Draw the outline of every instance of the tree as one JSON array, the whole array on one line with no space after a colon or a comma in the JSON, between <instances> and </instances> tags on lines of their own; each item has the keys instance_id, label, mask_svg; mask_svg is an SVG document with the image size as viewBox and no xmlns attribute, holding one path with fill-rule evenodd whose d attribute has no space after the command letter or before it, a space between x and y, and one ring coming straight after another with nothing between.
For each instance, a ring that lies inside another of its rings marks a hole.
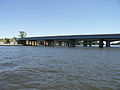
<instances>
[{"instance_id":1,"label":"tree","mask_svg":"<svg viewBox=\"0 0 120 90\"><path fill-rule=\"evenodd\" d=\"M5 42L6 44L10 44L10 39L6 38L5 37Z\"/></svg>"},{"instance_id":2,"label":"tree","mask_svg":"<svg viewBox=\"0 0 120 90\"><path fill-rule=\"evenodd\" d=\"M19 31L19 37L22 38L26 37L27 33L26 33L23 31Z\"/></svg>"}]
</instances>

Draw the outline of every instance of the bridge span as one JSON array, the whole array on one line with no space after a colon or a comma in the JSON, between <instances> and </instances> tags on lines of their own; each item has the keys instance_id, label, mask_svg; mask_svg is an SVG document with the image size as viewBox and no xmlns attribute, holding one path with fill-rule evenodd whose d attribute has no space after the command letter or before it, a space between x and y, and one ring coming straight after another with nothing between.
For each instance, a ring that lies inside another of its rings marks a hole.
<instances>
[{"instance_id":1,"label":"bridge span","mask_svg":"<svg viewBox=\"0 0 120 90\"><path fill-rule=\"evenodd\" d=\"M93 34L91 35L73 35L57 36L51 36L37 37L33 37L17 38L18 45L19 44L21 44L27 46L36 46L40 44L51 47L52 46L58 45L61 46L64 42L64 46L73 47L75 47L77 42L82 41L83 43L83 47L87 47L89 44L90 48L92 46L92 42L97 41L99 42L99 48L103 48L104 44L103 42L106 42L106 47L110 47L110 42L116 41L120 41L120 34Z\"/></svg>"}]
</instances>

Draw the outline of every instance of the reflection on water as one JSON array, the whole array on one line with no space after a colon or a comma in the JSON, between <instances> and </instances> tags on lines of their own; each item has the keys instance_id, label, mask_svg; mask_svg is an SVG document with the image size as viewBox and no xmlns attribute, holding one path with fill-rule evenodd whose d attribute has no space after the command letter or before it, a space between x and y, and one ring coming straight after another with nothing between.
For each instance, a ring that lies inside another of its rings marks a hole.
<instances>
[{"instance_id":1,"label":"reflection on water","mask_svg":"<svg viewBox=\"0 0 120 90\"><path fill-rule=\"evenodd\" d=\"M69 48L61 47L63 48L57 47L34 47L14 46L1 46L0 49L0 90L47 90L45 89L52 90L120 90L120 48L105 48L101 49L97 48L78 48L80 47L73 48Z\"/></svg>"}]
</instances>

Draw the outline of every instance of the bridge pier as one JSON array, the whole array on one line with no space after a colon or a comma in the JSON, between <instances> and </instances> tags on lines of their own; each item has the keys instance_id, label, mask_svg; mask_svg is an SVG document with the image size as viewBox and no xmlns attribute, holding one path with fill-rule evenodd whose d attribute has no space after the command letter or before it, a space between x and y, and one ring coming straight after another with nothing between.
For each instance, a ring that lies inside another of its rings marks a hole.
<instances>
[{"instance_id":1,"label":"bridge pier","mask_svg":"<svg viewBox=\"0 0 120 90\"><path fill-rule=\"evenodd\" d=\"M87 41L83 41L83 47L87 47Z\"/></svg>"},{"instance_id":2,"label":"bridge pier","mask_svg":"<svg viewBox=\"0 0 120 90\"><path fill-rule=\"evenodd\" d=\"M35 46L35 41L32 41L32 46Z\"/></svg>"},{"instance_id":3,"label":"bridge pier","mask_svg":"<svg viewBox=\"0 0 120 90\"><path fill-rule=\"evenodd\" d=\"M29 43L31 47L32 45L32 41L30 39Z\"/></svg>"},{"instance_id":4,"label":"bridge pier","mask_svg":"<svg viewBox=\"0 0 120 90\"><path fill-rule=\"evenodd\" d=\"M30 46L30 41L28 39L28 46Z\"/></svg>"},{"instance_id":5,"label":"bridge pier","mask_svg":"<svg viewBox=\"0 0 120 90\"><path fill-rule=\"evenodd\" d=\"M31 41L31 46L33 46L33 41Z\"/></svg>"},{"instance_id":6,"label":"bridge pier","mask_svg":"<svg viewBox=\"0 0 120 90\"><path fill-rule=\"evenodd\" d=\"M37 46L37 41L35 40L31 40L27 42L29 43L26 45L33 46Z\"/></svg>"},{"instance_id":7,"label":"bridge pier","mask_svg":"<svg viewBox=\"0 0 120 90\"><path fill-rule=\"evenodd\" d=\"M37 40L35 40L35 46L37 46Z\"/></svg>"},{"instance_id":8,"label":"bridge pier","mask_svg":"<svg viewBox=\"0 0 120 90\"><path fill-rule=\"evenodd\" d=\"M60 41L58 42L59 46L62 46L62 42Z\"/></svg>"},{"instance_id":9,"label":"bridge pier","mask_svg":"<svg viewBox=\"0 0 120 90\"><path fill-rule=\"evenodd\" d=\"M110 47L110 41L107 40L106 43L106 47Z\"/></svg>"},{"instance_id":10,"label":"bridge pier","mask_svg":"<svg viewBox=\"0 0 120 90\"><path fill-rule=\"evenodd\" d=\"M38 41L36 39L36 46L38 46Z\"/></svg>"},{"instance_id":11,"label":"bridge pier","mask_svg":"<svg viewBox=\"0 0 120 90\"><path fill-rule=\"evenodd\" d=\"M47 46L47 42L45 40L44 42L44 46Z\"/></svg>"},{"instance_id":12,"label":"bridge pier","mask_svg":"<svg viewBox=\"0 0 120 90\"><path fill-rule=\"evenodd\" d=\"M31 41L31 47L33 45L33 41Z\"/></svg>"},{"instance_id":13,"label":"bridge pier","mask_svg":"<svg viewBox=\"0 0 120 90\"><path fill-rule=\"evenodd\" d=\"M92 41L89 41L89 47L92 47Z\"/></svg>"},{"instance_id":14,"label":"bridge pier","mask_svg":"<svg viewBox=\"0 0 120 90\"><path fill-rule=\"evenodd\" d=\"M49 48L51 46L51 42L49 41L47 41Z\"/></svg>"},{"instance_id":15,"label":"bridge pier","mask_svg":"<svg viewBox=\"0 0 120 90\"><path fill-rule=\"evenodd\" d=\"M75 40L69 40L68 43L68 47L75 47Z\"/></svg>"},{"instance_id":16,"label":"bridge pier","mask_svg":"<svg viewBox=\"0 0 120 90\"><path fill-rule=\"evenodd\" d=\"M16 43L21 44L24 46L26 46L26 40L20 40Z\"/></svg>"},{"instance_id":17,"label":"bridge pier","mask_svg":"<svg viewBox=\"0 0 120 90\"><path fill-rule=\"evenodd\" d=\"M64 46L68 46L68 41L64 41Z\"/></svg>"},{"instance_id":18,"label":"bridge pier","mask_svg":"<svg viewBox=\"0 0 120 90\"><path fill-rule=\"evenodd\" d=\"M29 46L31 46L31 41L29 39Z\"/></svg>"},{"instance_id":19,"label":"bridge pier","mask_svg":"<svg viewBox=\"0 0 120 90\"><path fill-rule=\"evenodd\" d=\"M100 39L99 42L99 48L103 48L104 43L103 45L103 39Z\"/></svg>"},{"instance_id":20,"label":"bridge pier","mask_svg":"<svg viewBox=\"0 0 120 90\"><path fill-rule=\"evenodd\" d=\"M49 47L54 46L54 41L50 40L48 41L47 42L47 43ZM46 44L46 46L47 46L47 45Z\"/></svg>"}]
</instances>

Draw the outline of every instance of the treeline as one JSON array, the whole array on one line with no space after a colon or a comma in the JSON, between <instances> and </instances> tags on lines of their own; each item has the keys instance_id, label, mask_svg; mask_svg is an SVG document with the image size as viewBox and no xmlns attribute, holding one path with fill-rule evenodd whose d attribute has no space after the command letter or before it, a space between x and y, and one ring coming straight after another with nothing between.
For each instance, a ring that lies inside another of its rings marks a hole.
<instances>
[{"instance_id":1,"label":"treeline","mask_svg":"<svg viewBox=\"0 0 120 90\"><path fill-rule=\"evenodd\" d=\"M15 42L16 40L16 38L11 38L13 39L7 38L3 38L5 39L0 39L0 42L5 42L3 43L9 44L11 42Z\"/></svg>"},{"instance_id":2,"label":"treeline","mask_svg":"<svg viewBox=\"0 0 120 90\"><path fill-rule=\"evenodd\" d=\"M4 42L6 40L4 39L0 39L0 42Z\"/></svg>"}]
</instances>

